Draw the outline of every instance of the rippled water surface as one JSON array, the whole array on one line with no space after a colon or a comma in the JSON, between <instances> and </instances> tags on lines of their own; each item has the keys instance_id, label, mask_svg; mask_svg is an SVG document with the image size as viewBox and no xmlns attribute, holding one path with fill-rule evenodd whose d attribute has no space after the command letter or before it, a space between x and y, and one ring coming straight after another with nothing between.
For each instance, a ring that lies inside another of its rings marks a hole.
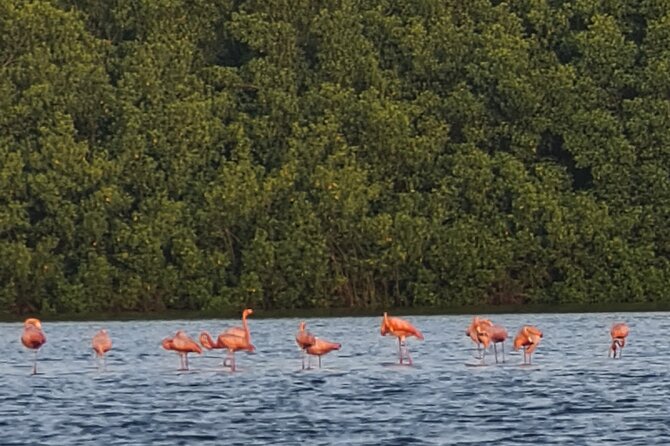
<instances>
[{"instance_id":1,"label":"rippled water surface","mask_svg":"<svg viewBox=\"0 0 670 446\"><path fill-rule=\"evenodd\" d=\"M533 323L545 332L531 366L520 366L523 357L507 344L507 363L475 368L474 344L464 335L470 316L420 316L406 317L423 331L426 341L409 341L415 366L396 366L396 340L379 335L380 318L315 319L307 322L315 335L344 344L342 350L323 357L323 369L301 370L300 356L294 341L298 319L250 320L251 338L257 349L256 354L238 354L238 373L221 370L221 354L213 351L191 358L191 372L179 372L177 354L160 349L160 339L182 328L195 337L202 329L216 333L240 322L231 320L44 323L48 342L39 354L39 375L30 376L32 356L20 343L21 324L0 324L0 347L4 353L0 368L0 444L106 444L188 445L197 444L419 444L670 444L669 318L667 313L634 313L626 314L587 314L497 315L491 319L507 327L512 337L523 323ZM89 346L92 334L105 326L115 342L104 371L98 371ZM607 359L610 323L626 320L632 330L621 360Z\"/></svg>"}]
</instances>

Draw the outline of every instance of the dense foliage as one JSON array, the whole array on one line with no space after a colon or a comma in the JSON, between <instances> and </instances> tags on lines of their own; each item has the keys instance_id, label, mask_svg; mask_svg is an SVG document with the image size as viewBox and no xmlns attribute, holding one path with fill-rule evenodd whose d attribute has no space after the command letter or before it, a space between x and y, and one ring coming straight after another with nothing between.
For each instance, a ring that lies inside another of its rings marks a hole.
<instances>
[{"instance_id":1,"label":"dense foliage","mask_svg":"<svg viewBox=\"0 0 670 446\"><path fill-rule=\"evenodd\" d=\"M664 302L670 277L670 3L658 0L470 0L5 0L0 3L0 308L9 313L42 312L153 311L168 309L220 309L250 305L260 308L426 306L492 303Z\"/></svg>"}]
</instances>

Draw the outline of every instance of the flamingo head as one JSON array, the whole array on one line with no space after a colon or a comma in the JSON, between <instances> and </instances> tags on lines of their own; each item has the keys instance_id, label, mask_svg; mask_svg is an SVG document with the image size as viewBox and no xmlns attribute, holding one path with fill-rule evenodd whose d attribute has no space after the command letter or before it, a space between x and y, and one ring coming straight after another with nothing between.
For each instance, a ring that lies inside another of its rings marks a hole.
<instances>
[{"instance_id":1,"label":"flamingo head","mask_svg":"<svg viewBox=\"0 0 670 446\"><path fill-rule=\"evenodd\" d=\"M382 336L386 336L386 333L387 335L389 331L387 323L388 321L388 317L387 312L384 312L383 314L383 318L380 331Z\"/></svg>"},{"instance_id":2,"label":"flamingo head","mask_svg":"<svg viewBox=\"0 0 670 446\"><path fill-rule=\"evenodd\" d=\"M245 309L243 312L242 316L246 318L248 316L253 314L253 310L251 309Z\"/></svg>"},{"instance_id":3,"label":"flamingo head","mask_svg":"<svg viewBox=\"0 0 670 446\"><path fill-rule=\"evenodd\" d=\"M41 322L39 319L33 318L29 318L24 321L24 327L33 327L39 329L41 329Z\"/></svg>"},{"instance_id":4,"label":"flamingo head","mask_svg":"<svg viewBox=\"0 0 670 446\"><path fill-rule=\"evenodd\" d=\"M301 321L299 325L299 329L300 331L304 331L306 326L306 323L303 321Z\"/></svg>"},{"instance_id":5,"label":"flamingo head","mask_svg":"<svg viewBox=\"0 0 670 446\"><path fill-rule=\"evenodd\" d=\"M171 338L166 338L162 340L161 345L164 349L168 350L172 350L173 346L173 339Z\"/></svg>"},{"instance_id":6,"label":"flamingo head","mask_svg":"<svg viewBox=\"0 0 670 446\"><path fill-rule=\"evenodd\" d=\"M515 351L519 350L519 348L523 347L524 344L526 339L524 336L516 336L514 340L514 349Z\"/></svg>"}]
</instances>

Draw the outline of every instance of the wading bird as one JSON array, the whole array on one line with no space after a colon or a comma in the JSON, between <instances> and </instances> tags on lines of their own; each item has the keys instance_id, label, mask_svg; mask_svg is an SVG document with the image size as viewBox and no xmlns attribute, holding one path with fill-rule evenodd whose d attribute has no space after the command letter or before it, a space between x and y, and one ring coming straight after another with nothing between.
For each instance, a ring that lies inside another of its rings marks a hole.
<instances>
[{"instance_id":1,"label":"wading bird","mask_svg":"<svg viewBox=\"0 0 670 446\"><path fill-rule=\"evenodd\" d=\"M305 353L314 356L318 356L319 360L319 368L321 368L321 356L325 355L334 350L338 350L341 348L341 344L328 341L318 338L313 335L305 328L306 326L305 321L299 323L299 330L296 335L296 342L303 353L302 354L302 368L305 369ZM308 368L311 368L308 360Z\"/></svg>"},{"instance_id":2,"label":"wading bird","mask_svg":"<svg viewBox=\"0 0 670 446\"><path fill-rule=\"evenodd\" d=\"M470 324L466 330L466 336L470 337L477 347L477 353L478 351L477 359L483 359L482 347L483 343L482 336L486 329L492 325L491 321L487 319L482 319L477 316L475 316Z\"/></svg>"},{"instance_id":3,"label":"wading bird","mask_svg":"<svg viewBox=\"0 0 670 446\"><path fill-rule=\"evenodd\" d=\"M40 319L33 318L29 318L24 321L24 329L21 337L21 341L24 346L34 351L34 360L32 374L37 374L37 355L39 350L46 342L46 337L42 330Z\"/></svg>"},{"instance_id":4,"label":"wading bird","mask_svg":"<svg viewBox=\"0 0 670 446\"><path fill-rule=\"evenodd\" d=\"M410 336L414 336L423 341L424 338L420 331L417 329L410 323L402 319L388 316L387 312L384 312L381 327L381 335L384 336L390 334L397 337L398 339L399 363L402 364L406 358L408 364L411 365L412 361L407 345L406 338Z\"/></svg>"},{"instance_id":5,"label":"wading bird","mask_svg":"<svg viewBox=\"0 0 670 446\"><path fill-rule=\"evenodd\" d=\"M216 342L207 331L200 334L200 341L203 346L208 349L228 349L228 354L223 363L223 367L230 367L232 372L236 371L235 352L242 350L253 352L256 348L251 344L249 328L247 321L247 316L253 314L253 310L249 309L244 309L242 317L242 321L243 327L232 327L218 335Z\"/></svg>"},{"instance_id":6,"label":"wading bird","mask_svg":"<svg viewBox=\"0 0 670 446\"><path fill-rule=\"evenodd\" d=\"M482 355L482 364L484 361L484 354L489 345L493 344L496 364L498 363L497 348L497 344L501 344L502 348L502 362L505 362L504 355L504 343L508 336L508 334L505 328L499 325L494 324L485 328L480 334L479 338L484 348L484 352Z\"/></svg>"},{"instance_id":7,"label":"wading bird","mask_svg":"<svg viewBox=\"0 0 670 446\"><path fill-rule=\"evenodd\" d=\"M621 358L622 352L625 345L626 339L629 333L629 327L624 323L617 323L612 326L610 334L611 334L612 343L609 350L608 357L611 355L612 358L617 358L617 349L619 352L619 359Z\"/></svg>"},{"instance_id":8,"label":"wading bird","mask_svg":"<svg viewBox=\"0 0 670 446\"><path fill-rule=\"evenodd\" d=\"M162 347L167 350L176 351L180 357L180 370L189 370L188 359L188 353L195 353L202 354L202 348L191 338L183 331L179 330L173 338L166 338L162 340Z\"/></svg>"},{"instance_id":9,"label":"wading bird","mask_svg":"<svg viewBox=\"0 0 670 446\"><path fill-rule=\"evenodd\" d=\"M95 334L92 339L92 347L95 353L96 357L100 359L104 368L105 362L105 356L108 351L112 349L112 342L107 330L102 329Z\"/></svg>"},{"instance_id":10,"label":"wading bird","mask_svg":"<svg viewBox=\"0 0 670 446\"><path fill-rule=\"evenodd\" d=\"M313 356L318 356L318 360L319 368L321 368L321 356L325 355L334 350L338 350L341 348L341 344L328 341L318 338L316 338L314 343L306 348L306 353ZM310 368L309 361L308 362L308 368Z\"/></svg>"},{"instance_id":11,"label":"wading bird","mask_svg":"<svg viewBox=\"0 0 670 446\"><path fill-rule=\"evenodd\" d=\"M306 349L311 346L316 342L316 337L309 332L306 328L306 323L302 320L299 325L299 329L295 337L296 342L301 351L302 367L303 371L305 368L305 363Z\"/></svg>"},{"instance_id":12,"label":"wading bird","mask_svg":"<svg viewBox=\"0 0 670 446\"><path fill-rule=\"evenodd\" d=\"M523 346L524 352L524 364L531 364L531 357L533 352L534 352L543 336L542 332L536 327L528 325L524 325L517 334L514 340L514 350L516 351Z\"/></svg>"}]
</instances>

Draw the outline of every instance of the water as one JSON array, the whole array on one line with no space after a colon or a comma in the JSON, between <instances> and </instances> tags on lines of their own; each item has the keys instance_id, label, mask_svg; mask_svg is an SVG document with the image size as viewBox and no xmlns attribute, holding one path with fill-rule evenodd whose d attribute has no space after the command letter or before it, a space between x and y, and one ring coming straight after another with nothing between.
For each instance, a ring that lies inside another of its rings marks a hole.
<instances>
[{"instance_id":1,"label":"water","mask_svg":"<svg viewBox=\"0 0 670 446\"><path fill-rule=\"evenodd\" d=\"M379 335L380 318L312 319L307 326L315 335L344 344L342 349L323 357L323 368L303 371L294 338L298 319L248 320L256 354L238 353L238 373L220 370L220 352L191 357L191 372L177 372L178 356L160 348L160 339L182 328L195 337L203 328L214 333L240 322L235 320L95 322L55 322L42 325L49 340L39 355L39 375L30 376L32 355L20 345L21 324L0 324L0 350L5 354L0 366L0 425L3 445L146 444L158 445L233 444L247 445L262 444L356 445L527 444L670 444L670 384L668 373L670 319L667 313L622 314L549 314L497 315L491 319L507 327L512 337L523 323L533 323L545 332L531 366L520 366L523 357L507 344L507 363L474 368L474 344L464 335L470 316L408 316L424 332L425 341L409 340L415 366L396 366L396 339ZM102 326L109 330L115 344L103 373L97 369L90 350L90 338ZM632 330L621 360L607 359L610 323L624 320Z\"/></svg>"}]
</instances>

